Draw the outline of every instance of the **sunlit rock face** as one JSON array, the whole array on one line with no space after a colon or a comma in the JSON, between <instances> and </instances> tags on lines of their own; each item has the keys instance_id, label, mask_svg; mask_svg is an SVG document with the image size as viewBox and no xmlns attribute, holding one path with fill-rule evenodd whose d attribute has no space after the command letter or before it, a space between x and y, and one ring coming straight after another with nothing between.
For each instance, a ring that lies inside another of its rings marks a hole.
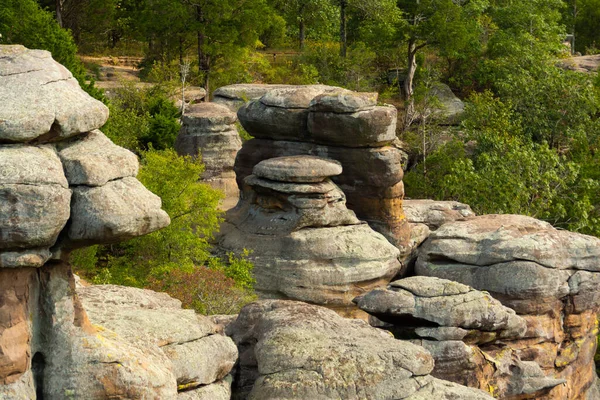
<instances>
[{"instance_id":1,"label":"sunlit rock face","mask_svg":"<svg viewBox=\"0 0 600 400\"><path fill-rule=\"evenodd\" d=\"M333 308L349 316L356 310L352 302L354 297L370 289L383 286L400 271L401 265L398 261L399 251L381 235L359 220L354 213L346 207L346 196L330 178L342 173L342 164L333 160L310 156L291 156L263 160L254 167L254 173L245 178L244 192L237 207L229 211L218 238L219 247L227 251L241 251L245 248L253 251L249 256L254 264L254 274L256 278L256 289L262 297L300 300Z\"/></svg>"},{"instance_id":2,"label":"sunlit rock face","mask_svg":"<svg viewBox=\"0 0 600 400\"><path fill-rule=\"evenodd\" d=\"M550 224L528 217L516 215L484 215L466 220L446 223L430 235L420 249L416 265L417 275L447 279L487 292L526 321L527 328L523 336L503 339L500 344L524 362L535 362L548 379L565 380L561 384L532 397L538 399L577 399L598 398L595 368L593 360L596 349L597 321L596 317L600 307L600 239L553 228ZM499 345L495 340L491 344Z\"/></svg>"},{"instance_id":3,"label":"sunlit rock face","mask_svg":"<svg viewBox=\"0 0 600 400\"><path fill-rule=\"evenodd\" d=\"M205 167L200 179L215 188L222 191L225 196L220 205L224 209L229 209L236 205L239 195L239 190L236 183L235 174L233 170L236 154L243 145L235 124L237 120L236 114L223 105L212 103L199 103L188 107L182 119L182 125L174 147L179 154L185 156L200 157Z\"/></svg>"},{"instance_id":4,"label":"sunlit rock face","mask_svg":"<svg viewBox=\"0 0 600 400\"><path fill-rule=\"evenodd\" d=\"M84 93L68 70L53 60L47 51L29 50L21 46L0 46L0 391L1 399L118 398L175 398L178 389L170 364L161 362L164 355L151 349L144 349L126 341L110 331L96 329L90 322L75 292L74 278L66 259L71 249L97 243L111 243L150 233L169 224L169 217L161 208L161 200L136 180L138 161L134 154L115 145L98 130L108 119L108 107Z\"/></svg>"},{"instance_id":5,"label":"sunlit rock face","mask_svg":"<svg viewBox=\"0 0 600 400\"><path fill-rule=\"evenodd\" d=\"M410 232L402 207L404 193L402 166L407 157L396 138L396 127L397 111L393 106L378 105L376 93L359 93L339 88L320 85L275 88L262 96L243 105L238 112L239 121L254 139L245 142L236 159L235 170L239 187L244 188L244 179L251 174L254 166L263 160L283 156L310 155L336 160L341 163L344 172L332 177L332 181L344 192L348 208L355 212L358 218L368 223L370 227L382 234L401 251L400 260L404 261L409 252Z\"/></svg>"}]
</instances>

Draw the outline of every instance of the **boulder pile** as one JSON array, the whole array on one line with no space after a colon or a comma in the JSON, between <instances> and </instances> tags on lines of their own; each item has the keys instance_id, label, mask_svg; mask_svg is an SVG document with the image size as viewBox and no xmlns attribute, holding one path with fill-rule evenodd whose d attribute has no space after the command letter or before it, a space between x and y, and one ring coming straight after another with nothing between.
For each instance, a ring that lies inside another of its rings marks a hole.
<instances>
[{"instance_id":1,"label":"boulder pile","mask_svg":"<svg viewBox=\"0 0 600 400\"><path fill-rule=\"evenodd\" d=\"M464 221L451 222L443 225L428 238L419 251L416 267L416 274L452 280L489 293L505 306L514 310L528 325L523 337L506 337L501 342L523 361L532 361L538 364L546 377L566 381L536 399L571 399L598 398L599 394L595 385L596 375L593 359L596 350L597 316L600 306L600 240L593 237L555 229L549 224L529 217L514 215L484 215Z\"/></svg>"},{"instance_id":2,"label":"boulder pile","mask_svg":"<svg viewBox=\"0 0 600 400\"><path fill-rule=\"evenodd\" d=\"M262 297L273 298L294 299L328 306L350 315L355 309L351 299L373 288L384 286L401 269L397 258L400 252L381 235L357 219L354 213L346 208L346 196L329 178L342 174L342 166L336 161L310 156L291 156L264 160L254 166L253 174L245 177L241 199L236 207L228 212L218 238L219 247L227 251L240 251L245 248L253 250L249 257L254 264L255 288Z\"/></svg>"},{"instance_id":3,"label":"boulder pile","mask_svg":"<svg viewBox=\"0 0 600 400\"><path fill-rule=\"evenodd\" d=\"M396 137L396 126L397 112L394 106L377 105L377 93L358 93L339 88L316 85L271 90L259 99L253 100L241 107L238 112L238 118L245 129L255 138L245 143L236 158L235 169L238 184L241 189L245 184L244 179L251 174L254 166L262 160L281 156L310 155L337 160L343 166L343 173L331 178L346 194L348 207L362 220L366 221L372 228L381 233L404 254L408 252L409 229L401 207L404 193L402 165L406 155L399 147Z\"/></svg>"},{"instance_id":4,"label":"boulder pile","mask_svg":"<svg viewBox=\"0 0 600 400\"><path fill-rule=\"evenodd\" d=\"M233 112L237 112L237 110L249 101L260 98L268 92L275 89L283 89L297 87L293 85L275 84L233 84L217 88L213 94L213 102L225 106Z\"/></svg>"},{"instance_id":5,"label":"boulder pile","mask_svg":"<svg viewBox=\"0 0 600 400\"><path fill-rule=\"evenodd\" d=\"M174 147L179 155L183 155L195 157L200 156L205 166L205 169L200 179L209 184L214 188L222 191L226 195L221 207L228 209L236 205L239 196L239 192L236 182L233 168L237 152L243 146L235 125L237 118L236 114L222 105L211 103L200 103L189 106L182 118L182 125Z\"/></svg>"},{"instance_id":6,"label":"boulder pile","mask_svg":"<svg viewBox=\"0 0 600 400\"><path fill-rule=\"evenodd\" d=\"M344 319L329 309L299 302L276 300L265 300L245 306L236 321L227 327L227 333L232 337L240 352L240 360L235 370L233 399L265 400L286 399L359 399L454 400L490 400L494 398L482 391L437 379L430 375L434 365L433 357L423 348L405 341L397 340L385 332L371 327L364 321Z\"/></svg>"},{"instance_id":7,"label":"boulder pile","mask_svg":"<svg viewBox=\"0 0 600 400\"><path fill-rule=\"evenodd\" d=\"M387 289L375 290L354 300L359 307L371 315L370 324L391 331L396 338L408 340L427 349L435 359L435 367L432 372L433 376L488 391L496 397L504 399L538 399L566 380L546 377L536 361L522 361L516 351L504 342L522 339L527 331L527 321L488 294L456 282L432 277L416 276L392 282Z\"/></svg>"}]
</instances>

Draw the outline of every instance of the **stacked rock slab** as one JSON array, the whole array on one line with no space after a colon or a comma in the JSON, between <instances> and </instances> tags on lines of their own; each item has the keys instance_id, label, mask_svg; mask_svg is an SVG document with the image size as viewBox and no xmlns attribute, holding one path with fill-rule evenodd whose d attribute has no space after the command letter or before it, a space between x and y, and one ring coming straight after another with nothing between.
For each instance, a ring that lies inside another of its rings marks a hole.
<instances>
[{"instance_id":1,"label":"stacked rock slab","mask_svg":"<svg viewBox=\"0 0 600 400\"><path fill-rule=\"evenodd\" d=\"M432 231L436 230L443 224L448 222L465 220L476 215L468 205L454 201L439 201L427 199L404 199L403 204L404 213L410 229L410 239L409 243L410 255L405 262L411 272L416 261L418 247L428 238Z\"/></svg>"},{"instance_id":2,"label":"stacked rock slab","mask_svg":"<svg viewBox=\"0 0 600 400\"><path fill-rule=\"evenodd\" d=\"M182 118L182 126L175 144L175 148L180 155L201 156L205 169L202 175L201 180L209 184L214 188L222 191L226 195L221 207L228 209L236 205L239 195L239 191L237 186L233 169L236 155L242 144L235 125L237 118L236 114L222 105L211 103L201 103L190 106Z\"/></svg>"},{"instance_id":3,"label":"stacked rock slab","mask_svg":"<svg viewBox=\"0 0 600 400\"><path fill-rule=\"evenodd\" d=\"M50 52L27 49L21 46L0 46L0 399L69 398L168 398L176 395L176 386L169 370L158 362L153 352L147 353L107 332L98 331L90 324L77 296L70 266L64 261L70 249L94 243L109 243L142 235L168 225L169 217L161 208L161 199L146 190L135 178L138 167L136 155L115 145L98 130L107 120L109 109L83 92L69 71L51 59Z\"/></svg>"},{"instance_id":4,"label":"stacked rock slab","mask_svg":"<svg viewBox=\"0 0 600 400\"><path fill-rule=\"evenodd\" d=\"M240 361L236 368L232 399L268 400L275 399L388 399L484 400L493 398L482 391L437 379L430 375L434 365L433 359L424 348L405 341L397 340L384 331L371 327L363 321L346 319L325 308L299 302L276 300L266 300L245 306L236 321L227 327L227 332L237 345L240 353Z\"/></svg>"},{"instance_id":5,"label":"stacked rock slab","mask_svg":"<svg viewBox=\"0 0 600 400\"><path fill-rule=\"evenodd\" d=\"M215 90L213 94L213 102L225 106L232 111L235 112L246 103L249 101L260 98L268 92L275 89L287 89L297 87L293 85L273 84L234 84L221 87Z\"/></svg>"},{"instance_id":6,"label":"stacked rock slab","mask_svg":"<svg viewBox=\"0 0 600 400\"><path fill-rule=\"evenodd\" d=\"M236 158L235 170L239 187L243 186L245 177L251 174L252 168L262 160L275 157L297 155L312 155L336 160L342 163L343 173L331 179L346 193L348 206L361 219L367 222L372 228L381 233L404 253L408 252L409 230L402 208L402 201L404 193L402 164L406 154L397 146L396 131L397 110L392 106L377 106L377 93L358 93L338 88L319 86L303 86L292 88L272 90L257 100L251 101L238 110L238 118L246 130L256 138L245 143Z\"/></svg>"},{"instance_id":7,"label":"stacked rock slab","mask_svg":"<svg viewBox=\"0 0 600 400\"><path fill-rule=\"evenodd\" d=\"M503 342L522 339L527 330L527 323L525 319L516 315L515 311L504 306L488 294L456 282L432 277L416 276L392 282L387 289L375 290L354 300L361 309L371 314L370 324L391 331L396 338L409 340L427 349L436 361L432 376L488 391L495 397L505 399L538 399L566 380L546 377L538 364L533 361L521 361L516 351Z\"/></svg>"},{"instance_id":8,"label":"stacked rock slab","mask_svg":"<svg viewBox=\"0 0 600 400\"><path fill-rule=\"evenodd\" d=\"M562 379L567 381L537 399L576 399L597 398L595 383L596 375L593 360L596 348L597 323L596 318L600 304L600 239L557 229L547 223L528 217L513 215L484 215L464 221L445 224L432 234L420 249L416 267L417 274L453 280L488 292L527 321L527 330L522 338L503 341L524 361L535 361L549 378Z\"/></svg>"},{"instance_id":9,"label":"stacked rock slab","mask_svg":"<svg viewBox=\"0 0 600 400\"><path fill-rule=\"evenodd\" d=\"M192 310L181 309L181 302L163 293L158 293L148 290L110 285L79 287L77 291L92 323L109 329L128 341L161 358L161 364L169 366L175 377L179 393L176 399L213 400L229 399L231 395L231 378L228 374L237 360L237 348L229 337L217 334L217 326L206 317L197 314Z\"/></svg>"},{"instance_id":10,"label":"stacked rock slab","mask_svg":"<svg viewBox=\"0 0 600 400\"><path fill-rule=\"evenodd\" d=\"M401 268L397 259L399 251L381 235L357 219L354 213L345 207L345 194L328 178L340 174L343 170L338 162L311 156L292 156L265 160L254 166L254 173L244 179L244 192L238 205L227 213L218 238L220 248L227 251L241 251L246 248L252 251L249 257L254 264L255 288L262 297L292 299L326 305L347 314L356 309L352 302L354 297L376 287L384 286Z\"/></svg>"}]
</instances>

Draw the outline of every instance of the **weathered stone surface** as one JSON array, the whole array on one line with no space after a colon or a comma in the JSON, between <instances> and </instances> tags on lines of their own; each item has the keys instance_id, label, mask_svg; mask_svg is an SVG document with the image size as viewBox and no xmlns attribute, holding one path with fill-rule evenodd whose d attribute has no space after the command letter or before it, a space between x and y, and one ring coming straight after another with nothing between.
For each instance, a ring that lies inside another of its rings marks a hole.
<instances>
[{"instance_id":1,"label":"weathered stone surface","mask_svg":"<svg viewBox=\"0 0 600 400\"><path fill-rule=\"evenodd\" d=\"M0 185L12 184L33 185L56 185L66 189L68 185L61 163L54 148L48 145L33 146L15 145L5 145L0 147Z\"/></svg>"},{"instance_id":2,"label":"weathered stone surface","mask_svg":"<svg viewBox=\"0 0 600 400\"><path fill-rule=\"evenodd\" d=\"M237 120L237 115L225 106L219 104L203 102L205 103L194 104L187 108L185 113L182 118L182 123L187 126L187 134L195 134L207 132L216 132L230 129L230 125L234 125Z\"/></svg>"},{"instance_id":3,"label":"weathered stone surface","mask_svg":"<svg viewBox=\"0 0 600 400\"><path fill-rule=\"evenodd\" d=\"M50 52L42 50L29 50L22 46L1 46L0 51L0 142L10 142L49 141L68 137L99 128L105 123L108 117L108 108L84 92L70 72L51 58Z\"/></svg>"},{"instance_id":4,"label":"weathered stone surface","mask_svg":"<svg viewBox=\"0 0 600 400\"><path fill-rule=\"evenodd\" d=\"M384 332L370 327L363 322L343 319L330 310L298 302L282 301L263 301L248 305L241 312L237 320L227 328L242 354L237 374L239 378L234 383L234 398L265 399L318 399L351 398L404 399L416 394L433 381L428 375L433 367L433 360L421 347L395 340ZM485 399L490 397L476 390L464 388L464 393L474 397L464 398ZM443 400L449 389L445 388L438 393ZM457 385L450 385L458 390Z\"/></svg>"},{"instance_id":5,"label":"weathered stone surface","mask_svg":"<svg viewBox=\"0 0 600 400\"><path fill-rule=\"evenodd\" d=\"M340 175L342 172L342 167L340 163L334 160L305 155L295 156L281 157L264 160L255 165L252 173L258 177L281 182L296 182L303 183L322 182L325 178Z\"/></svg>"},{"instance_id":6,"label":"weathered stone surface","mask_svg":"<svg viewBox=\"0 0 600 400\"><path fill-rule=\"evenodd\" d=\"M231 377L229 376L224 379L214 383L191 390L178 393L177 400L231 400Z\"/></svg>"},{"instance_id":7,"label":"weathered stone surface","mask_svg":"<svg viewBox=\"0 0 600 400\"><path fill-rule=\"evenodd\" d=\"M101 187L74 187L73 194L71 223L68 232L70 240L74 242L91 243L108 243L127 239L149 233L168 225L170 220L167 214L161 209L161 199L147 190L140 182L133 178L125 178L112 181Z\"/></svg>"},{"instance_id":8,"label":"weathered stone surface","mask_svg":"<svg viewBox=\"0 0 600 400\"><path fill-rule=\"evenodd\" d=\"M405 329L409 329L412 321L414 326L428 326L458 327L467 330L476 330L496 333L491 337L506 338L517 338L523 336L526 330L526 322L515 314L513 310L506 307L486 293L475 290L465 285L444 279L418 276L399 280L391 283L387 289L374 290L354 300L360 308L381 320L399 325L405 325Z\"/></svg>"},{"instance_id":9,"label":"weathered stone surface","mask_svg":"<svg viewBox=\"0 0 600 400\"><path fill-rule=\"evenodd\" d=\"M242 105L251 100L260 98L269 91L275 89L282 89L294 87L293 85L273 84L233 84L217 88L213 93L213 102L228 107L231 111L236 112Z\"/></svg>"},{"instance_id":10,"label":"weathered stone surface","mask_svg":"<svg viewBox=\"0 0 600 400\"><path fill-rule=\"evenodd\" d=\"M79 136L73 140L58 144L59 154L69 185L103 186L110 181L121 178L137 176L139 163L135 154L121 147L117 146L100 131L96 130Z\"/></svg>"},{"instance_id":11,"label":"weathered stone surface","mask_svg":"<svg viewBox=\"0 0 600 400\"><path fill-rule=\"evenodd\" d=\"M190 388L210 384L221 379L230 372L237 358L237 350L230 338L216 334L217 328L208 318L198 315L192 310L181 309L181 302L170 297L166 294L140 289L109 285L81 287L77 291L92 322L116 332L120 336L141 347L153 348L166 356L179 386Z\"/></svg>"},{"instance_id":12,"label":"weathered stone surface","mask_svg":"<svg viewBox=\"0 0 600 400\"><path fill-rule=\"evenodd\" d=\"M405 154L400 148L394 145L375 148L352 148L320 145L306 142L278 141L261 139L253 139L246 142L236 157L235 170L239 187L244 187L244 178L251 174L254 165L267 158L308 154L339 161L343 168L342 174L331 178L346 194L348 208L356 212L359 218L368 222L371 227L382 234L392 243L402 249L407 249L410 231L402 210L402 200L404 193L402 181L403 173L402 164Z\"/></svg>"},{"instance_id":13,"label":"weathered stone surface","mask_svg":"<svg viewBox=\"0 0 600 400\"><path fill-rule=\"evenodd\" d=\"M591 360L595 351L597 327L593 317L600 308L598 285L599 268L598 255L600 240L592 237L555 229L548 224L528 217L509 215L489 215L445 224L432 234L420 249L415 271L420 274L455 280L481 290L488 291L505 305L512 308L527 321L527 330L523 338L510 340L504 344L521 360L538 364L547 376L566 383L554 387L539 377L528 383L524 380L523 387L544 387L530 398L553 399L585 398L595 379Z\"/></svg>"},{"instance_id":14,"label":"weathered stone surface","mask_svg":"<svg viewBox=\"0 0 600 400\"><path fill-rule=\"evenodd\" d=\"M180 155L188 155L194 157L200 156L205 167L201 180L224 193L225 197L221 204L222 208L228 209L234 206L239 196L239 190L236 184L233 170L235 158L238 150L243 146L235 125L237 119L236 114L223 105L211 103L202 103L191 106L183 118L183 123L175 144L175 148Z\"/></svg>"},{"instance_id":15,"label":"weathered stone surface","mask_svg":"<svg viewBox=\"0 0 600 400\"><path fill-rule=\"evenodd\" d=\"M308 137L312 142L349 147L378 147L390 144L396 139L396 131L397 111L394 106L378 106L368 110L342 114L330 112L309 112L307 126L309 133Z\"/></svg>"},{"instance_id":16,"label":"weathered stone surface","mask_svg":"<svg viewBox=\"0 0 600 400\"><path fill-rule=\"evenodd\" d=\"M70 214L69 208L71 197L71 191L56 184L45 185L15 184L0 184L0 251L12 251L27 248L51 247L56 241L59 234L66 224Z\"/></svg>"},{"instance_id":17,"label":"weathered stone surface","mask_svg":"<svg viewBox=\"0 0 600 400\"><path fill-rule=\"evenodd\" d=\"M289 109L278 107L273 107L266 105L257 99L249 102L240 107L237 113L238 118L241 124L253 137L280 140L308 140L308 132L307 128L308 108L299 108Z\"/></svg>"},{"instance_id":18,"label":"weathered stone surface","mask_svg":"<svg viewBox=\"0 0 600 400\"><path fill-rule=\"evenodd\" d=\"M412 224L423 224L432 230L435 230L445 223L449 222L465 220L475 216L469 205L453 201L441 201L417 199L405 199L403 203L404 212L408 221Z\"/></svg>"},{"instance_id":19,"label":"weathered stone surface","mask_svg":"<svg viewBox=\"0 0 600 400\"><path fill-rule=\"evenodd\" d=\"M374 92L370 93L366 92L352 92L346 90L323 94L317 96L312 99L309 105L310 111L322 112L345 113L353 113L372 109L377 105L378 93Z\"/></svg>"},{"instance_id":20,"label":"weathered stone surface","mask_svg":"<svg viewBox=\"0 0 600 400\"><path fill-rule=\"evenodd\" d=\"M442 83L435 83L429 92L429 95L433 97L438 103L438 108L432 111L441 119L441 123L449 125L458 125L464 113L465 105L452 91L449 86Z\"/></svg>"},{"instance_id":21,"label":"weathered stone surface","mask_svg":"<svg viewBox=\"0 0 600 400\"><path fill-rule=\"evenodd\" d=\"M17 268L40 267L51 258L51 253L49 249L45 248L32 248L32 249L0 251L0 268Z\"/></svg>"},{"instance_id":22,"label":"weathered stone surface","mask_svg":"<svg viewBox=\"0 0 600 400\"><path fill-rule=\"evenodd\" d=\"M327 93L334 93L344 92L344 89L323 85L302 85L300 86L294 86L287 88L278 88L268 91L260 98L260 102L267 106L289 109L308 109L312 100L318 96Z\"/></svg>"}]
</instances>

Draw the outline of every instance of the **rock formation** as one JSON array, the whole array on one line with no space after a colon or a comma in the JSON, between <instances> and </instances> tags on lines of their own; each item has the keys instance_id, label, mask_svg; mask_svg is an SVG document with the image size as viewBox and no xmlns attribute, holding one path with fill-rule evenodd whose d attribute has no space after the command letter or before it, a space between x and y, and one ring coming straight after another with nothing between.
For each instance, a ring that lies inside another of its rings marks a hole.
<instances>
[{"instance_id":1,"label":"rock formation","mask_svg":"<svg viewBox=\"0 0 600 400\"><path fill-rule=\"evenodd\" d=\"M439 201L424 199L405 199L403 202L403 208L410 231L410 239L409 243L410 255L405 262L408 267L407 273L411 272L417 257L417 249L429 236L431 232L436 230L443 224L448 222L464 220L469 218L475 216L469 205L453 201Z\"/></svg>"},{"instance_id":2,"label":"rock formation","mask_svg":"<svg viewBox=\"0 0 600 400\"><path fill-rule=\"evenodd\" d=\"M180 393L176 399L214 400L229 399L231 395L231 378L228 374L237 360L237 349L230 338L217 334L217 326L206 317L197 314L192 310L182 310L180 301L170 298L168 295L147 290L109 285L79 287L77 291L92 323L115 332L121 337L154 355L160 365L167 366L174 376Z\"/></svg>"},{"instance_id":3,"label":"rock formation","mask_svg":"<svg viewBox=\"0 0 600 400\"><path fill-rule=\"evenodd\" d=\"M217 88L213 94L213 102L219 104L224 105L232 111L235 112L246 103L251 100L257 99L261 97L271 90L277 89L298 87L293 85L273 84L233 84Z\"/></svg>"},{"instance_id":4,"label":"rock formation","mask_svg":"<svg viewBox=\"0 0 600 400\"><path fill-rule=\"evenodd\" d=\"M238 347L241 356L235 374L233 399L268 400L273 399L373 399L448 400L452 399L471 400L493 399L484 392L434 378L430 374L434 365L433 359L425 349L405 341L397 340L385 332L371 327L363 321L344 319L331 310L299 302L276 300L267 300L247 305L241 312L237 320L226 328Z\"/></svg>"},{"instance_id":5,"label":"rock formation","mask_svg":"<svg viewBox=\"0 0 600 400\"><path fill-rule=\"evenodd\" d=\"M342 173L341 165L335 161L309 156L292 156L264 160L254 167L254 174L244 178L244 192L238 205L228 213L218 238L219 246L226 251L240 251L246 248L254 251L249 257L254 264L255 288L263 297L296 299L335 308L342 312L351 312L355 309L351 299L367 290L385 285L401 269L397 258L400 252L382 236L357 219L354 213L345 207L345 194L328 178Z\"/></svg>"},{"instance_id":6,"label":"rock formation","mask_svg":"<svg viewBox=\"0 0 600 400\"><path fill-rule=\"evenodd\" d=\"M214 188L222 191L226 195L221 206L227 210L236 204L239 196L239 191L237 186L233 169L236 155L242 144L235 125L237 118L236 114L222 105L211 103L199 103L189 107L182 119L182 126L175 144L175 148L180 155L187 155L195 157L200 155L205 166L201 180L209 184Z\"/></svg>"},{"instance_id":7,"label":"rock formation","mask_svg":"<svg viewBox=\"0 0 600 400\"><path fill-rule=\"evenodd\" d=\"M468 285L478 290L484 290L513 310L527 322L527 330L523 337L502 340L522 361L535 361L548 378L562 379L567 382L554 388L547 394L541 395L536 399L583 399L597 396L595 384L596 376L593 359L596 348L597 323L596 318L600 304L600 240L593 237L555 229L549 224L529 217L514 215L484 215L467 220L447 223L434 232L420 249L416 267L417 274L448 279Z\"/></svg>"},{"instance_id":8,"label":"rock formation","mask_svg":"<svg viewBox=\"0 0 600 400\"><path fill-rule=\"evenodd\" d=\"M523 362L515 351L504 343L521 339L527 331L527 321L488 294L459 283L432 277L416 276L392 282L387 289L375 290L354 300L360 308L372 315L369 322L374 326L389 330L399 339L406 339L427 349L436 361L432 376L488 391L496 397L504 399L538 399L566 380L546 377L537 363L533 361Z\"/></svg>"},{"instance_id":9,"label":"rock formation","mask_svg":"<svg viewBox=\"0 0 600 400\"><path fill-rule=\"evenodd\" d=\"M397 145L396 132L396 109L391 106L378 106L376 93L357 93L338 88L316 85L271 90L260 98L249 102L238 111L238 118L246 130L256 139L245 142L236 159L235 170L239 187L243 187L245 178L252 173L252 168L261 161L269 158L298 155L311 155L338 160L343 168L343 173L332 178L346 195L348 207L362 220L367 221L372 228L381 233L404 253L408 253L409 231L402 209L402 199L404 194L402 165L406 155Z\"/></svg>"},{"instance_id":10,"label":"rock formation","mask_svg":"<svg viewBox=\"0 0 600 400\"><path fill-rule=\"evenodd\" d=\"M177 381L192 383L192 387L221 379L233 362L235 349L229 344L227 364L201 379L189 365L184 368L171 361L191 351L188 347L165 337L165 332L153 339L166 341L162 347L141 346L133 337L134 330L151 325L150 314L137 314L145 323L131 328L132 337L125 331L120 332L123 336L91 323L76 293L74 277L66 260L71 249L97 243L112 243L149 233L168 225L169 217L161 208L161 199L146 190L135 178L138 170L138 160L132 153L115 145L98 130L108 118L108 108L85 93L67 70L52 59L49 52L27 49L21 46L0 46L0 399L176 399L178 394ZM224 352L223 339L214 339L215 354ZM206 341L187 325L188 338ZM119 331L120 326L116 323L110 326ZM197 321L198 330L204 325Z\"/></svg>"}]
</instances>

